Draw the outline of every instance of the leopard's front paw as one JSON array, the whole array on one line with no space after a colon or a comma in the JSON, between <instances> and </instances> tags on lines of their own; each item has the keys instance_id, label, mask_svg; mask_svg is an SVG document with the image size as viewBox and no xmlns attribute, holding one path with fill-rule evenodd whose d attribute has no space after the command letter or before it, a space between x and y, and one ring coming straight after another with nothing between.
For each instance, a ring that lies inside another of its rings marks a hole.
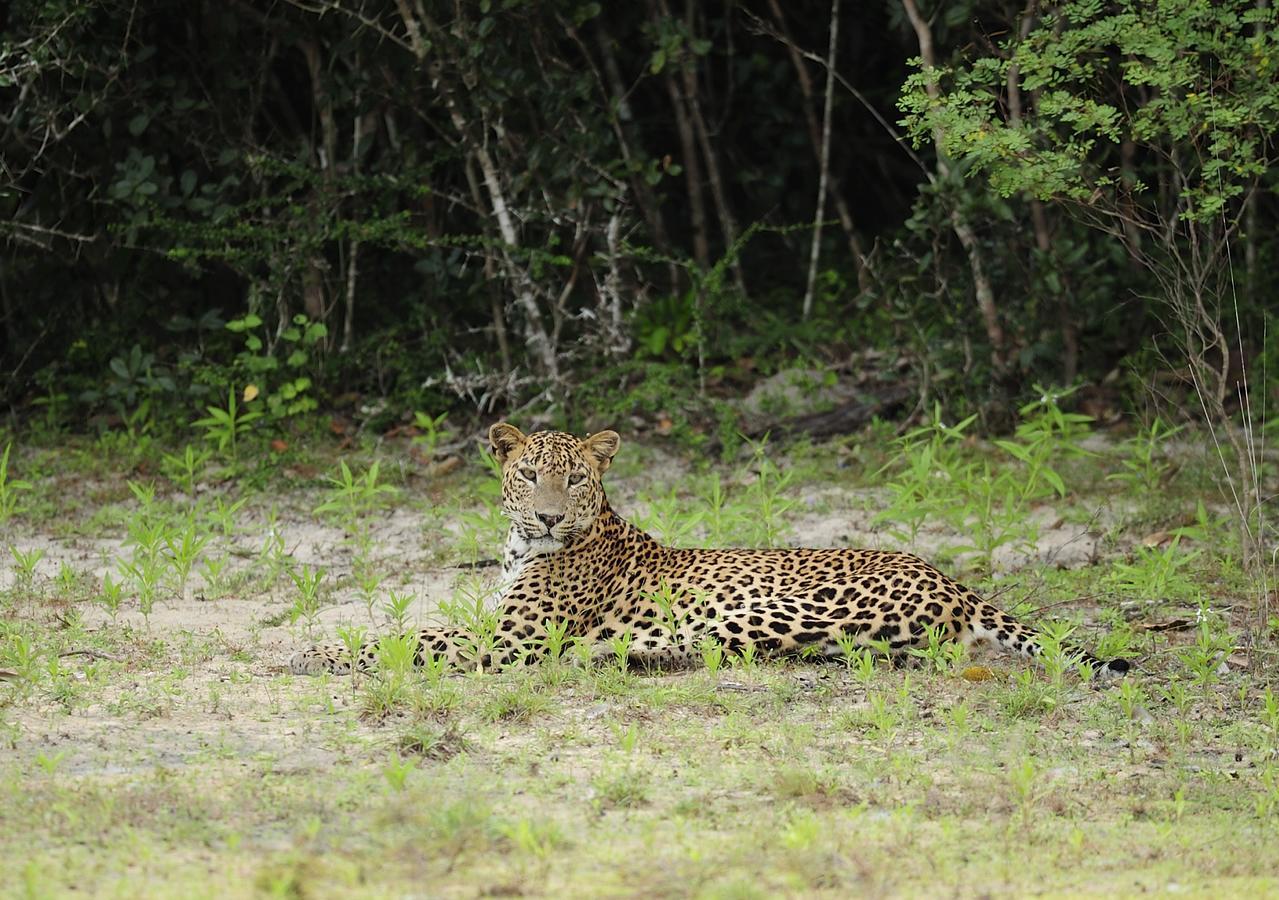
<instances>
[{"instance_id":1,"label":"leopard's front paw","mask_svg":"<svg viewBox=\"0 0 1279 900\"><path fill-rule=\"evenodd\" d=\"M349 654L343 645L316 645L293 654L289 661L289 672L298 675L316 675L324 673L339 675L349 675L351 670Z\"/></svg>"}]
</instances>

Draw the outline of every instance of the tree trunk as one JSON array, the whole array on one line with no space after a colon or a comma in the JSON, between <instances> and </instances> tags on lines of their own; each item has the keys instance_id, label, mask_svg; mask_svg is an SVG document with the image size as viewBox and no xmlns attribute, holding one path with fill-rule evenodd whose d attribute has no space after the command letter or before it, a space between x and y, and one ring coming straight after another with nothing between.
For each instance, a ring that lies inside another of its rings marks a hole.
<instances>
[{"instance_id":1,"label":"tree trunk","mask_svg":"<svg viewBox=\"0 0 1279 900\"><path fill-rule=\"evenodd\" d=\"M558 356L543 322L532 283L527 271L518 265L508 249L521 247L520 239L508 206L497 167L484 141L476 138L450 87L444 79L444 61L433 62L432 84L443 99L451 120L470 156L478 165L502 241L506 244L500 255L502 264L513 287L517 304L524 311L526 339L529 349L547 377L553 382L559 382ZM413 53L424 64L429 50L422 36L421 29L433 27L420 3L414 3L411 9L408 0L397 0L397 6L406 27Z\"/></svg>"},{"instance_id":2,"label":"tree trunk","mask_svg":"<svg viewBox=\"0 0 1279 900\"><path fill-rule=\"evenodd\" d=\"M695 58L690 48L686 46L682 50L680 64L685 101L705 163L709 186L720 223L726 252L731 252L737 243L738 233L737 225L726 195L718 160L701 107ZM737 289L744 298L748 294L739 256L735 253L729 262ZM689 0L686 16L686 26L690 40L694 33L694 4ZM658 1L665 7L665 0Z\"/></svg>"},{"instance_id":3,"label":"tree trunk","mask_svg":"<svg viewBox=\"0 0 1279 900\"><path fill-rule=\"evenodd\" d=\"M1002 380L1007 374L1006 342L980 244L972 228L958 206L952 206L948 213L953 229L967 255L978 307L991 348L991 362L996 373ZM924 72L929 72L936 67L934 46L930 26L920 13L914 0L901 0L904 9L916 33ZM950 178L950 168L943 149L944 134L939 126L934 126L934 142L936 147L938 175L944 180ZM931 78L926 82L926 90L931 100L940 101L940 90L935 80Z\"/></svg>"},{"instance_id":4,"label":"tree trunk","mask_svg":"<svg viewBox=\"0 0 1279 900\"><path fill-rule=\"evenodd\" d=\"M790 33L779 0L769 0L771 10L796 74L801 93L804 99L803 109L815 158L820 166L823 130L814 109L814 87L803 58ZM871 288L864 252L855 229L855 224L852 214L837 178L828 174L828 194L835 207L836 214L847 241L860 291L865 292ZM833 79L835 75L828 70L828 78Z\"/></svg>"},{"instance_id":5,"label":"tree trunk","mask_svg":"<svg viewBox=\"0 0 1279 900\"><path fill-rule=\"evenodd\" d=\"M828 181L830 149L830 140L839 17L839 0L832 0L829 34L827 69L819 159L819 181L806 287L802 305L802 316L806 321L811 314L820 253L820 246Z\"/></svg>"}]
</instances>

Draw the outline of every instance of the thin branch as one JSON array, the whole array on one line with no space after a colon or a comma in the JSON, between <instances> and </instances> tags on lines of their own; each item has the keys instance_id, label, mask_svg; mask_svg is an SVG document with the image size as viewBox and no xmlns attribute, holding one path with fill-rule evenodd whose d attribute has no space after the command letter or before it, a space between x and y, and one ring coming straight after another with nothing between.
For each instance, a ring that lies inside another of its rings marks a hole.
<instances>
[{"instance_id":1,"label":"thin branch","mask_svg":"<svg viewBox=\"0 0 1279 900\"><path fill-rule=\"evenodd\" d=\"M839 0L832 0L829 35L828 56L826 66L827 76L824 101L819 167L819 180L807 280L802 309L802 316L806 321L811 314L817 273L829 175L831 126L833 105L833 91L836 69L836 56L839 20Z\"/></svg>"}]
</instances>

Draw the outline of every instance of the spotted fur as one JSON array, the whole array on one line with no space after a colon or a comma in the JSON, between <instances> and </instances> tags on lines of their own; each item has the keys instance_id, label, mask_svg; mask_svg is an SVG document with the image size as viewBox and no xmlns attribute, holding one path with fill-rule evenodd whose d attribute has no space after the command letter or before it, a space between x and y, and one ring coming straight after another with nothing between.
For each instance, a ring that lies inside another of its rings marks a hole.
<instances>
[{"instance_id":1,"label":"spotted fur","mask_svg":"<svg viewBox=\"0 0 1279 900\"><path fill-rule=\"evenodd\" d=\"M432 654L459 666L496 667L533 659L543 652L548 624L565 625L567 635L583 639L601 655L613 654L613 639L630 633L629 655L633 662L664 665L686 663L709 638L735 655L752 646L763 655L797 654L839 655L849 636L860 646L885 643L896 652L925 643L930 628L967 645L982 641L1032 659L1043 651L1036 633L917 557L899 552L858 549L686 549L664 546L620 517L609 505L601 481L621 442L617 434L608 430L582 440L561 432L540 432L526 436L508 423L492 427L489 439L502 466L503 512L511 521L503 562L505 576L499 626L492 650L476 660L469 635L457 628L431 628L417 632L417 658L420 665ZM340 645L330 643L298 652L289 663L294 673L350 672L349 653ZM1125 660L1104 661L1080 654L1096 671L1120 675L1130 668ZM377 643L369 643L356 654L357 668L373 668Z\"/></svg>"}]
</instances>

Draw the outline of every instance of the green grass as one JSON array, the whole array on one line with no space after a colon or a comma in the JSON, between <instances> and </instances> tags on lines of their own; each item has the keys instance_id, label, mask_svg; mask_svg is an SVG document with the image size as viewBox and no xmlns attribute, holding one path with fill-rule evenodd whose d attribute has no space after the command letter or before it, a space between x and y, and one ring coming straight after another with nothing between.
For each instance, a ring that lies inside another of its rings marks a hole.
<instances>
[{"instance_id":1,"label":"green grass","mask_svg":"<svg viewBox=\"0 0 1279 900\"><path fill-rule=\"evenodd\" d=\"M481 599L497 573L455 566L497 556L496 494L481 462L435 480L413 475L403 446L353 453L347 472L380 472L400 490L397 499L374 498L378 476L326 481L342 464L330 451L294 449L293 471L263 480L231 479L169 447L171 479L140 474L128 456L100 456L70 441L65 449L13 447L9 475L32 484L0 531L0 549L35 561L0 586L0 896L210 896L618 896L1103 895L1175 890L1193 895L1257 895L1279 891L1279 682L1273 643L1261 643L1250 670L1239 650L1255 591L1231 557L1232 530L1192 462L1160 457L1146 444L1115 445L1083 465L1047 452L1036 460L1062 474L1067 495L1012 501L1100 534L1095 562L1061 569L1032 555L998 572L956 523L922 518L916 537L929 557L951 556L970 583L1030 620L1076 628L1072 640L1138 661L1138 675L1114 688L1000 657L957 660L932 647L908 670L876 664L872 653L824 664L726 660L704 647L715 668L654 674L578 664L571 646L560 660L502 673L457 675L399 667L390 642L384 674L307 680L283 673L282 662L312 629L329 637L412 628L420 596L483 628ZM845 516L851 535L896 545L872 520L895 499L880 472L898 452L883 428L855 440L816 447L745 449L733 463L711 465L642 448L609 475L613 505L695 545L803 543L824 519ZM988 462L1009 479L1025 466L976 443L943 454L956 473ZM929 503L973 502L971 480L935 478ZM1142 550L1147 534L1188 527L1178 543ZM152 589L118 570L121 559L151 566ZM338 521L318 521L312 510L329 502ZM988 666L992 678L968 681L973 666ZM102 574L118 582L112 610ZM1136 482L1159 478L1157 497Z\"/></svg>"}]
</instances>

